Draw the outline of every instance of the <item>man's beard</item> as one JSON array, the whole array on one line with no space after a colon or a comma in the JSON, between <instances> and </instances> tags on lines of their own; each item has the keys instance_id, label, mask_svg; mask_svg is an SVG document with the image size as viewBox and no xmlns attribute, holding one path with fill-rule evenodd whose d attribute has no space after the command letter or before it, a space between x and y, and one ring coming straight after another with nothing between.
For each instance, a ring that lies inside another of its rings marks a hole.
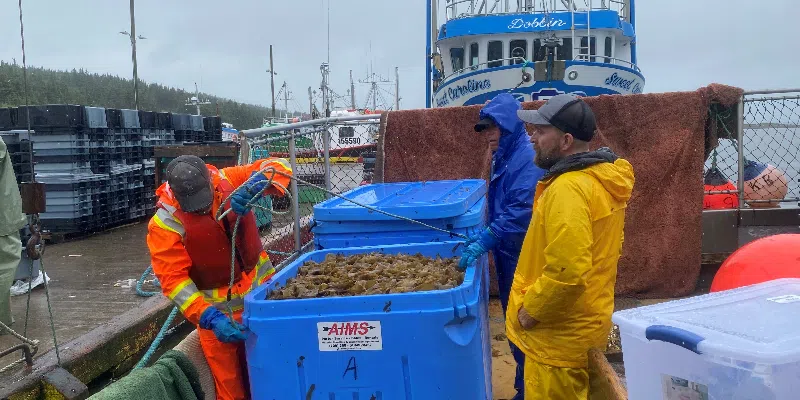
<instances>
[{"instance_id":1,"label":"man's beard","mask_svg":"<svg viewBox=\"0 0 800 400\"><path fill-rule=\"evenodd\" d=\"M539 167L545 170L549 170L553 166L561 159L560 155L554 153L556 152L550 152L549 154L545 154L541 151L537 151L534 159L534 163Z\"/></svg>"}]
</instances>

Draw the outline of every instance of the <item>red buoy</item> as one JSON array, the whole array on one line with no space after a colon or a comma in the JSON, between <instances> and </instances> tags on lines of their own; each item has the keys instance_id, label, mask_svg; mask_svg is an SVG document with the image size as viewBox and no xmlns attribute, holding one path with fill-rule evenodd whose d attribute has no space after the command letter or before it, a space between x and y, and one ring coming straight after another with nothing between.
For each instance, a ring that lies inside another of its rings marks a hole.
<instances>
[{"instance_id":1,"label":"red buoy","mask_svg":"<svg viewBox=\"0 0 800 400\"><path fill-rule=\"evenodd\" d=\"M800 234L779 234L758 239L743 246L728 257L723 263L713 279L710 292L716 292L783 278L800 278Z\"/></svg>"},{"instance_id":2,"label":"red buoy","mask_svg":"<svg viewBox=\"0 0 800 400\"><path fill-rule=\"evenodd\" d=\"M704 188L703 209L733 209L738 207L739 199L737 192L736 187L716 166L712 166L706 173L704 177Z\"/></svg>"}]
</instances>

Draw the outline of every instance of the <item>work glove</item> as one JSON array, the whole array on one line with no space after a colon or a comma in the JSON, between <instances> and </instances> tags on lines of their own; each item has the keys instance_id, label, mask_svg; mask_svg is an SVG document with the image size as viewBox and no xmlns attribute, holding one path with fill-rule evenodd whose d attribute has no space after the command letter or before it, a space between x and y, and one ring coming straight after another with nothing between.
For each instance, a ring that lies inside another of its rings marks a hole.
<instances>
[{"instance_id":1,"label":"work glove","mask_svg":"<svg viewBox=\"0 0 800 400\"><path fill-rule=\"evenodd\" d=\"M467 248L463 253L459 263L459 269L464 270L470 265L474 263L479 258L497 245L498 237L493 233L491 229L487 227L486 229L479 234L467 240Z\"/></svg>"},{"instance_id":2,"label":"work glove","mask_svg":"<svg viewBox=\"0 0 800 400\"><path fill-rule=\"evenodd\" d=\"M218 340L225 343L231 343L241 341L246 339L246 334L244 333L245 327L237 322L232 321L215 307L209 306L201 315L199 324L201 328L213 331Z\"/></svg>"},{"instance_id":3,"label":"work glove","mask_svg":"<svg viewBox=\"0 0 800 400\"><path fill-rule=\"evenodd\" d=\"M269 182L263 173L253 172L250 179L236 190L230 200L233 212L239 215L244 215L249 211L251 207L248 203L252 200L254 196L262 190Z\"/></svg>"}]
</instances>

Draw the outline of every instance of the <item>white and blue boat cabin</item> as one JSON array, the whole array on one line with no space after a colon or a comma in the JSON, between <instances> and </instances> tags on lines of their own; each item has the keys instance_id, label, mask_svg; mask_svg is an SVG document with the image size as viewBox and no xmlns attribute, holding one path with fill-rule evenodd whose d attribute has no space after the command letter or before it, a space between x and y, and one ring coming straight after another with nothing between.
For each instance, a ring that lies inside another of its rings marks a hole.
<instances>
[{"instance_id":1,"label":"white and blue boat cabin","mask_svg":"<svg viewBox=\"0 0 800 400\"><path fill-rule=\"evenodd\" d=\"M583 96L642 93L645 80L636 63L634 0L440 0L445 3L444 24L439 25L438 0L428 0L428 28L427 107L444 107L481 104L500 93L509 91L521 101L545 99L561 93L573 93Z\"/></svg>"}]
</instances>

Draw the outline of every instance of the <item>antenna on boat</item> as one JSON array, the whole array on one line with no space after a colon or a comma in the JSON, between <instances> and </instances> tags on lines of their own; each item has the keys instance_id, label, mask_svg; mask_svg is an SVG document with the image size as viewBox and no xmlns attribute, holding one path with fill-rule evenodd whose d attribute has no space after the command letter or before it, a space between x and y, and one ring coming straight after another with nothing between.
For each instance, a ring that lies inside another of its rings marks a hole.
<instances>
[{"instance_id":1,"label":"antenna on boat","mask_svg":"<svg viewBox=\"0 0 800 400\"><path fill-rule=\"evenodd\" d=\"M373 110L377 109L377 98L380 96L384 104L387 103L383 96L380 92L379 84L389 84L393 82L377 74L373 71L369 72L366 78L359 80L360 83L365 84L369 84L371 85L369 93L367 96L365 107L369 102L370 99L372 99L372 108Z\"/></svg>"},{"instance_id":2,"label":"antenna on boat","mask_svg":"<svg viewBox=\"0 0 800 400\"><path fill-rule=\"evenodd\" d=\"M329 66L330 64L330 0L328 0L327 3L327 62Z\"/></svg>"}]
</instances>

